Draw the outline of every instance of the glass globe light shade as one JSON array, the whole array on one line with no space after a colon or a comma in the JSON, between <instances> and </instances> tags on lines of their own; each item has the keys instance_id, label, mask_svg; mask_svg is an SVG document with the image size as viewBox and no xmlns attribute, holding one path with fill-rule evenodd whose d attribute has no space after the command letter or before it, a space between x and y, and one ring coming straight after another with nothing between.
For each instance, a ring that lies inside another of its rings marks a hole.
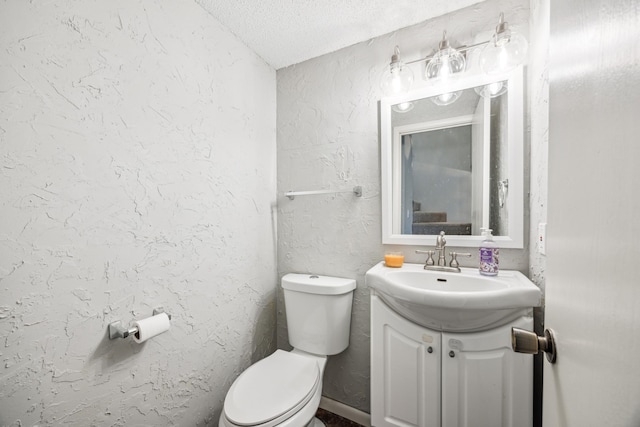
<instances>
[{"instance_id":1,"label":"glass globe light shade","mask_svg":"<svg viewBox=\"0 0 640 427\"><path fill-rule=\"evenodd\" d=\"M445 35L439 45L439 49L426 66L425 75L427 79L446 79L453 74L464 71L466 63L465 56L450 46Z\"/></svg>"},{"instance_id":2,"label":"glass globe light shade","mask_svg":"<svg viewBox=\"0 0 640 427\"><path fill-rule=\"evenodd\" d=\"M445 93L437 96L431 97L430 100L436 105L440 106L444 106L452 104L462 95L462 91L457 91L455 92Z\"/></svg>"},{"instance_id":3,"label":"glass globe light shade","mask_svg":"<svg viewBox=\"0 0 640 427\"><path fill-rule=\"evenodd\" d=\"M384 72L382 76L380 85L383 93L385 96L389 96L407 93L414 81L414 75L410 68L404 64L399 59L399 48L396 46L394 55L388 68Z\"/></svg>"},{"instance_id":4,"label":"glass globe light shade","mask_svg":"<svg viewBox=\"0 0 640 427\"><path fill-rule=\"evenodd\" d=\"M526 63L528 48L528 41L521 35L508 29L507 23L500 23L496 32L492 38L482 51L479 58L480 67L486 74L496 74L510 71L522 64Z\"/></svg>"}]
</instances>

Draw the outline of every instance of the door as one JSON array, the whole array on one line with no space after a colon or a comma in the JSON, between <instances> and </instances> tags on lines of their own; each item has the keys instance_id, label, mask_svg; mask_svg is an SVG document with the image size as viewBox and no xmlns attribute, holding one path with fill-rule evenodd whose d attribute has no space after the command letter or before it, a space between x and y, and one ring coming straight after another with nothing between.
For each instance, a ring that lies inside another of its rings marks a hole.
<instances>
[{"instance_id":1,"label":"door","mask_svg":"<svg viewBox=\"0 0 640 427\"><path fill-rule=\"evenodd\" d=\"M442 426L451 427L523 427L532 425L533 405L533 359L528 355L513 352L511 346L511 328L515 327L528 330L533 330L533 321L531 317L521 317L508 325L482 332L470 333L442 333Z\"/></svg>"},{"instance_id":2,"label":"door","mask_svg":"<svg viewBox=\"0 0 640 427\"><path fill-rule=\"evenodd\" d=\"M549 171L545 326L555 330L558 355L557 364L544 366L543 427L625 426L640 427L640 271L637 266L640 261L640 9L638 0L564 0L550 2L550 53L549 76L550 88Z\"/></svg>"},{"instance_id":3,"label":"door","mask_svg":"<svg viewBox=\"0 0 640 427\"><path fill-rule=\"evenodd\" d=\"M376 296L371 296L371 350L372 358L371 395L372 425L379 427L399 426L404 427L440 427L440 410L441 334L419 326L401 317L390 309Z\"/></svg>"}]
</instances>

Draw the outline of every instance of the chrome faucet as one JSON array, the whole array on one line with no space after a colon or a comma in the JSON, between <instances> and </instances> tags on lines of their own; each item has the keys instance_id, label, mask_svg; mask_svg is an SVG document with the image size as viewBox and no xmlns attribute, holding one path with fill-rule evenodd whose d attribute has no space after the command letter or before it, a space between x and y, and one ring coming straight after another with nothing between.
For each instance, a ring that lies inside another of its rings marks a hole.
<instances>
[{"instance_id":1,"label":"chrome faucet","mask_svg":"<svg viewBox=\"0 0 640 427\"><path fill-rule=\"evenodd\" d=\"M424 268L426 270L431 270L449 272L461 272L460 267L456 256L462 256L471 257L471 253L450 252L451 260L448 267L447 265L445 252L446 244L445 232L442 230L436 238L435 250L416 250L416 253L422 253L427 254L427 259ZM438 254L437 261L437 265L433 258L436 253Z\"/></svg>"},{"instance_id":2,"label":"chrome faucet","mask_svg":"<svg viewBox=\"0 0 640 427\"><path fill-rule=\"evenodd\" d=\"M439 235L437 236L435 249L438 254L437 266L446 266L445 248L446 246L445 232L441 231Z\"/></svg>"}]
</instances>

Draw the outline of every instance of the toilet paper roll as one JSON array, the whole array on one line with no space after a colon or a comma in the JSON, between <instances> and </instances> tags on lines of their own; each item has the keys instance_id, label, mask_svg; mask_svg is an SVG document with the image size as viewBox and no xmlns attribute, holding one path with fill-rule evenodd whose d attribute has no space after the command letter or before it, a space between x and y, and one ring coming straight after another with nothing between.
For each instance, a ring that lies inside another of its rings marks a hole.
<instances>
[{"instance_id":1,"label":"toilet paper roll","mask_svg":"<svg viewBox=\"0 0 640 427\"><path fill-rule=\"evenodd\" d=\"M141 343L170 329L170 319L166 313L160 313L151 317L134 322L133 325L138 328L138 332L134 334L134 339L136 343Z\"/></svg>"}]
</instances>

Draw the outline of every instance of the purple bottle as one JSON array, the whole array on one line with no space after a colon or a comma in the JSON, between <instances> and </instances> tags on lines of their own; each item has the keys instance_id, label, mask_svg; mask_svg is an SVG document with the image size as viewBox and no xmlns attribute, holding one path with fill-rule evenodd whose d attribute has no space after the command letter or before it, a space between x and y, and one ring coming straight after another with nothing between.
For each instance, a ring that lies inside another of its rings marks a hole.
<instances>
[{"instance_id":1,"label":"purple bottle","mask_svg":"<svg viewBox=\"0 0 640 427\"><path fill-rule=\"evenodd\" d=\"M492 229L483 229L481 231L485 238L481 243L479 250L479 256L480 260L479 269L480 274L488 276L494 276L498 275L499 269L499 249L493 240Z\"/></svg>"}]
</instances>

